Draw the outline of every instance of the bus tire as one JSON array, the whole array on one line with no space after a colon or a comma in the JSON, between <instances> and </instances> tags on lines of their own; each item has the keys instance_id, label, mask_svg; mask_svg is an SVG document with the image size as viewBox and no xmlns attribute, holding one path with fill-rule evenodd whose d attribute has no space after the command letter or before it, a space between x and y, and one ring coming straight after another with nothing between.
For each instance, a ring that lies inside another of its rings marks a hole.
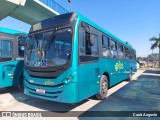
<instances>
[{"instance_id":1,"label":"bus tire","mask_svg":"<svg viewBox=\"0 0 160 120\"><path fill-rule=\"evenodd\" d=\"M129 78L128 77L127 81L132 81L132 77L133 73L132 74L132 69L130 69Z\"/></svg>"},{"instance_id":2,"label":"bus tire","mask_svg":"<svg viewBox=\"0 0 160 120\"><path fill-rule=\"evenodd\" d=\"M25 90L24 89L24 83L23 85L24 81L23 83L24 79L23 72L20 76L18 85L18 89L21 91Z\"/></svg>"},{"instance_id":3,"label":"bus tire","mask_svg":"<svg viewBox=\"0 0 160 120\"><path fill-rule=\"evenodd\" d=\"M100 83L100 91L97 95L96 93L96 98L100 100L102 100L106 98L108 90L108 80L106 76L104 75L102 75Z\"/></svg>"},{"instance_id":4,"label":"bus tire","mask_svg":"<svg viewBox=\"0 0 160 120\"><path fill-rule=\"evenodd\" d=\"M133 73L132 74L132 69L130 69L130 76L129 80L132 81L132 77Z\"/></svg>"}]
</instances>

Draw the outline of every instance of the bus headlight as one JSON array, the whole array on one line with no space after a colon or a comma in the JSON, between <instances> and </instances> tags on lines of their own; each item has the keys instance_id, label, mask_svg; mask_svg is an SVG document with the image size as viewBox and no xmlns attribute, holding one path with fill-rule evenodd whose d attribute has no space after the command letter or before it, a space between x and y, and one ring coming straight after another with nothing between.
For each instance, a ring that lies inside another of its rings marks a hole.
<instances>
[{"instance_id":1,"label":"bus headlight","mask_svg":"<svg viewBox=\"0 0 160 120\"><path fill-rule=\"evenodd\" d=\"M69 84L71 80L67 78L64 82L67 86Z\"/></svg>"},{"instance_id":2,"label":"bus headlight","mask_svg":"<svg viewBox=\"0 0 160 120\"><path fill-rule=\"evenodd\" d=\"M77 71L74 72L67 77L65 79L63 82L64 83L67 85L71 82L72 82L75 77L77 73Z\"/></svg>"}]
</instances>

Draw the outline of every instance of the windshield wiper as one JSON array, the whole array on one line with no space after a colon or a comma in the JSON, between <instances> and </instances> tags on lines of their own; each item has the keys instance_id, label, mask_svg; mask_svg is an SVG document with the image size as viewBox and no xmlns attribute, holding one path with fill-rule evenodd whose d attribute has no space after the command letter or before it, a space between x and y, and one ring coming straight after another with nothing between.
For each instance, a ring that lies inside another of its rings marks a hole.
<instances>
[{"instance_id":1,"label":"windshield wiper","mask_svg":"<svg viewBox=\"0 0 160 120\"><path fill-rule=\"evenodd\" d=\"M44 45L45 47L49 45L50 41L51 43L53 39L54 39L56 31L59 29L57 28L56 27L51 35L52 36L50 40L47 40L47 43ZM44 39L44 38L43 37L43 39Z\"/></svg>"}]
</instances>

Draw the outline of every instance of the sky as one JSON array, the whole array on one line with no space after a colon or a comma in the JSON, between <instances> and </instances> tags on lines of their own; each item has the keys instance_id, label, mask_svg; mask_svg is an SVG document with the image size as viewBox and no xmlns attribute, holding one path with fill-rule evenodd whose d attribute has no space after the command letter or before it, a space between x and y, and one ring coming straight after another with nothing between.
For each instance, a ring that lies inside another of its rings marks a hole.
<instances>
[{"instance_id":1,"label":"sky","mask_svg":"<svg viewBox=\"0 0 160 120\"><path fill-rule=\"evenodd\" d=\"M152 53L151 49L150 48L152 43L148 40L153 37L159 37L160 31L160 0L72 0L72 10L75 12L81 13L82 14L97 24L113 34L122 40L128 42L135 48L137 52L137 56L145 57L146 56ZM0 27L4 27L22 31L27 32L29 31L30 27L30 25L24 23L9 17L6 18L0 21ZM54 0L69 11L70 7L68 3L68 0ZM152 52L157 53L158 53L158 49L156 49Z\"/></svg>"}]
</instances>

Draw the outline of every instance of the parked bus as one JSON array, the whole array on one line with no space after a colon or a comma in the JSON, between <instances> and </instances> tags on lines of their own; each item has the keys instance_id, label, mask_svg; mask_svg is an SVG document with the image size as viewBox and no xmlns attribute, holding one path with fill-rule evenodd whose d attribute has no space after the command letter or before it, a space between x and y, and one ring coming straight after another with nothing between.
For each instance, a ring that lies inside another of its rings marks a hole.
<instances>
[{"instance_id":1,"label":"parked bus","mask_svg":"<svg viewBox=\"0 0 160 120\"><path fill-rule=\"evenodd\" d=\"M85 17L79 14L75 13L69 13L50 18L43 21L32 26L30 30L28 38L26 39L25 54L24 84L24 90L25 94L35 97L53 101L68 103L76 103L81 101L91 96L95 95L99 99L103 99L107 96L107 92L109 88L118 83L126 79L130 79L132 75L136 72L136 51L127 43L122 41L113 35L89 20Z\"/></svg>"},{"instance_id":2,"label":"parked bus","mask_svg":"<svg viewBox=\"0 0 160 120\"><path fill-rule=\"evenodd\" d=\"M22 32L9 29L4 28L0 28L0 88L14 86L18 86L18 88L22 90L23 88L23 74L24 60L23 62L24 52L25 38L27 34Z\"/></svg>"}]
</instances>

